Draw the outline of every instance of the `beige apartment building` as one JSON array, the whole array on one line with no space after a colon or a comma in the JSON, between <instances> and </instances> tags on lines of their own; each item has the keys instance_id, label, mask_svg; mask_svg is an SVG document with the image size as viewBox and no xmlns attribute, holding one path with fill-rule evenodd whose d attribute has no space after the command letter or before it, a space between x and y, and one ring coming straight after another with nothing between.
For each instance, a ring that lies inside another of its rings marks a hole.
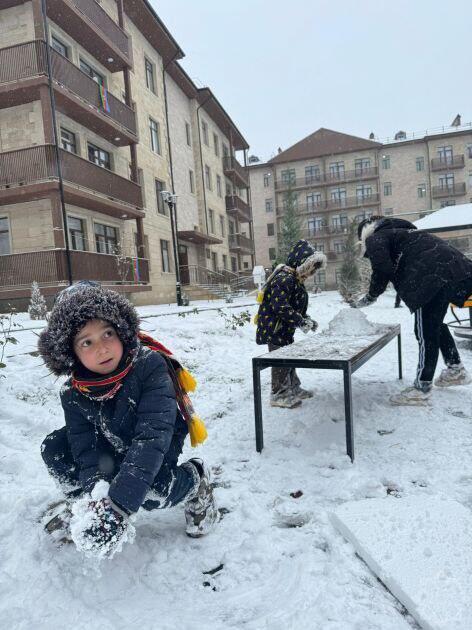
<instances>
[{"instance_id":1,"label":"beige apartment building","mask_svg":"<svg viewBox=\"0 0 472 630\"><path fill-rule=\"evenodd\" d=\"M47 0L44 16L41 0L0 0L0 302L26 298L32 281L38 281L45 294L51 296L71 280L94 279L117 286L139 304L176 301L176 262L179 266L183 290L235 279L252 264L253 246L248 174L245 168L247 142L209 88L197 88L178 62L185 54L146 0ZM166 204L160 192L169 191L177 196L173 208Z\"/></svg>"},{"instance_id":2,"label":"beige apartment building","mask_svg":"<svg viewBox=\"0 0 472 630\"><path fill-rule=\"evenodd\" d=\"M318 274L316 281L322 287L331 288L337 285L347 231L349 223L372 215L399 216L414 221L437 207L472 202L472 128L459 126L434 134L409 138L402 132L397 133L395 140L386 143L356 137L322 128L265 163L257 163L250 166L250 182L257 264L270 267L277 254L278 236L287 201L287 191L291 189L300 221L302 237L310 240L318 250L326 252L328 259L328 269ZM472 250L472 235L463 234L453 243L468 252Z\"/></svg>"}]
</instances>

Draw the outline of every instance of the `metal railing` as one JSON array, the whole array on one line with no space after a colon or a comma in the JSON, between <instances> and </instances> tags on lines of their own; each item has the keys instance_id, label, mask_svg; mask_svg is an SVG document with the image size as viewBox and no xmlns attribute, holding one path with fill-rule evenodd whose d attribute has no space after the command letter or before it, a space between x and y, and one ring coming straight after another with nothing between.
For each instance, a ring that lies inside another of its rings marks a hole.
<instances>
[{"instance_id":1,"label":"metal railing","mask_svg":"<svg viewBox=\"0 0 472 630\"><path fill-rule=\"evenodd\" d=\"M227 195L225 198L226 210L230 215L233 211L237 213L241 216L247 221L251 221L251 213L249 205L242 199L236 195Z\"/></svg>"},{"instance_id":2,"label":"metal railing","mask_svg":"<svg viewBox=\"0 0 472 630\"><path fill-rule=\"evenodd\" d=\"M67 283L67 264L66 251L61 249L53 249L32 252L4 255L0 256L0 289L30 286L34 280L42 286L53 286L59 283ZM136 264L136 260L130 257L124 258L111 255L71 250L70 254L73 280L89 279L116 284L140 284L149 282L149 264L147 259L138 259Z\"/></svg>"},{"instance_id":3,"label":"metal railing","mask_svg":"<svg viewBox=\"0 0 472 630\"><path fill-rule=\"evenodd\" d=\"M58 173L55 155L54 145L40 145L38 146L8 152L0 153L0 187L18 186L53 179L58 177Z\"/></svg>"},{"instance_id":4,"label":"metal railing","mask_svg":"<svg viewBox=\"0 0 472 630\"><path fill-rule=\"evenodd\" d=\"M254 244L252 240L244 235L238 234L228 234L229 245L230 249L242 249L249 252L252 252L254 248Z\"/></svg>"},{"instance_id":5,"label":"metal railing","mask_svg":"<svg viewBox=\"0 0 472 630\"><path fill-rule=\"evenodd\" d=\"M431 159L431 167L432 171L436 171L445 170L456 168L460 168L464 167L465 163L463 154L451 156L436 158Z\"/></svg>"},{"instance_id":6,"label":"metal railing","mask_svg":"<svg viewBox=\"0 0 472 630\"><path fill-rule=\"evenodd\" d=\"M46 51L45 42L38 40L0 49L0 84L21 80L47 73Z\"/></svg>"},{"instance_id":7,"label":"metal railing","mask_svg":"<svg viewBox=\"0 0 472 630\"><path fill-rule=\"evenodd\" d=\"M349 197L334 199L330 199L326 201L325 207L328 209L333 209L355 207L361 207L374 204L379 203L379 193L373 193L373 194L362 196Z\"/></svg>"},{"instance_id":8,"label":"metal railing","mask_svg":"<svg viewBox=\"0 0 472 630\"><path fill-rule=\"evenodd\" d=\"M289 178L275 182L275 189L280 190L287 189L291 186L292 188L309 187L314 187L324 185L334 185L343 182L359 180L372 179L378 176L378 167L367 167L344 171L320 173L319 175L308 175L298 178Z\"/></svg>"},{"instance_id":9,"label":"metal railing","mask_svg":"<svg viewBox=\"0 0 472 630\"><path fill-rule=\"evenodd\" d=\"M224 174L230 177L234 172L242 183L243 182L246 187L248 186L248 175L247 171L238 161L235 156L223 156L223 168Z\"/></svg>"},{"instance_id":10,"label":"metal railing","mask_svg":"<svg viewBox=\"0 0 472 630\"><path fill-rule=\"evenodd\" d=\"M446 185L433 186L432 191L432 198L439 198L457 195L464 195L466 192L466 186L465 182Z\"/></svg>"},{"instance_id":11,"label":"metal railing","mask_svg":"<svg viewBox=\"0 0 472 630\"><path fill-rule=\"evenodd\" d=\"M196 265L180 265L179 268L181 277L181 281L183 285L191 284L195 284L204 286L225 284L224 277L220 272Z\"/></svg>"},{"instance_id":12,"label":"metal railing","mask_svg":"<svg viewBox=\"0 0 472 630\"><path fill-rule=\"evenodd\" d=\"M113 42L121 52L128 56L130 49L128 36L121 28L95 0L64 0L67 2L71 2L96 26Z\"/></svg>"}]
</instances>

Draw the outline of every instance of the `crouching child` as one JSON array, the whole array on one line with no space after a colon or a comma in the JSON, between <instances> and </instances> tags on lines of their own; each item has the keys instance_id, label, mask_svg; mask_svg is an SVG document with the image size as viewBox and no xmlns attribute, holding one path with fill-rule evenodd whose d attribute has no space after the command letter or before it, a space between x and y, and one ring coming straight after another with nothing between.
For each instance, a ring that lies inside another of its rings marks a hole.
<instances>
[{"instance_id":1,"label":"crouching child","mask_svg":"<svg viewBox=\"0 0 472 630\"><path fill-rule=\"evenodd\" d=\"M316 331L318 324L307 315L308 297L304 282L319 269L326 267L327 260L324 254L315 250L306 240L299 240L288 255L286 264L277 265L264 286L257 318L256 344L268 344L269 352L293 343L296 327L305 333ZM276 407L293 408L299 406L303 399L313 397L313 392L302 388L295 368L272 368L272 388L270 405Z\"/></svg>"},{"instance_id":2,"label":"crouching child","mask_svg":"<svg viewBox=\"0 0 472 630\"><path fill-rule=\"evenodd\" d=\"M98 501L90 501L89 508L97 525L86 532L97 549L125 531L129 517L142 508L150 510L184 504L188 536L198 537L207 533L218 519L208 468L199 458L177 465L189 428L193 444L206 438L204 426L193 412L186 390L191 388L193 379L164 347L151 338L139 332L139 317L133 305L118 293L103 288L95 283L83 282L74 285L59 294L45 330L39 336L39 351L49 369L56 375L70 376L60 392L66 425L47 436L42 445L42 457L50 473L61 485L66 499L51 508L44 520L46 530L59 540L68 541L72 501L92 491L97 481L109 481L108 496Z\"/></svg>"}]
</instances>

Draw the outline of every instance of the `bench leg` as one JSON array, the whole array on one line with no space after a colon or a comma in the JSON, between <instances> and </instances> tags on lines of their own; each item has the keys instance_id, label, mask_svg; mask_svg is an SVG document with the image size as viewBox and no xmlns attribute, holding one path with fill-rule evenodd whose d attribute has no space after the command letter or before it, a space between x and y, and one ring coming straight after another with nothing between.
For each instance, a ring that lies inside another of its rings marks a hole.
<instances>
[{"instance_id":1,"label":"bench leg","mask_svg":"<svg viewBox=\"0 0 472 630\"><path fill-rule=\"evenodd\" d=\"M257 364L253 362L253 379L254 401L255 425L256 447L257 452L261 452L263 448L263 432L262 409L261 395L260 368Z\"/></svg>"},{"instance_id":2,"label":"bench leg","mask_svg":"<svg viewBox=\"0 0 472 630\"><path fill-rule=\"evenodd\" d=\"M398 362L399 378L401 381L402 377L402 353L401 338L401 334L398 334Z\"/></svg>"},{"instance_id":3,"label":"bench leg","mask_svg":"<svg viewBox=\"0 0 472 630\"><path fill-rule=\"evenodd\" d=\"M352 411L352 394L351 371L350 365L343 370L344 382L344 393L345 415L346 443L346 447L347 453L353 463L354 459L354 433Z\"/></svg>"}]
</instances>

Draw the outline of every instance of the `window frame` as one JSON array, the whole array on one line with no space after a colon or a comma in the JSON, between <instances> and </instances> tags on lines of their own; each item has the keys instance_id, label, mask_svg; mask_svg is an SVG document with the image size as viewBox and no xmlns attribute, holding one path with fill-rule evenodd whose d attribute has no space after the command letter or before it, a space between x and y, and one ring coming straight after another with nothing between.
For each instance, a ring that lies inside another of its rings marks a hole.
<instances>
[{"instance_id":1,"label":"window frame","mask_svg":"<svg viewBox=\"0 0 472 630\"><path fill-rule=\"evenodd\" d=\"M161 263L161 273L171 273L171 266L170 245L170 241L164 239L160 239ZM165 244L165 247L162 245Z\"/></svg>"},{"instance_id":2,"label":"window frame","mask_svg":"<svg viewBox=\"0 0 472 630\"><path fill-rule=\"evenodd\" d=\"M154 177L154 187L156 194L157 209L157 213L162 216L169 217L169 210L166 203L165 203L161 193L162 191L166 190L166 183L158 178Z\"/></svg>"},{"instance_id":3,"label":"window frame","mask_svg":"<svg viewBox=\"0 0 472 630\"><path fill-rule=\"evenodd\" d=\"M158 155L162 155L161 150L160 130L160 126L159 121L157 121L150 116L149 117L149 125L148 125L150 136L150 147L152 152ZM153 124L156 124L154 129Z\"/></svg>"},{"instance_id":4,"label":"window frame","mask_svg":"<svg viewBox=\"0 0 472 630\"><path fill-rule=\"evenodd\" d=\"M88 161L96 165L101 168L104 168L112 172L112 154L91 142L87 142L87 151ZM90 159L91 150L98 152L98 162L94 159ZM102 158L101 154L106 155L106 161Z\"/></svg>"},{"instance_id":5,"label":"window frame","mask_svg":"<svg viewBox=\"0 0 472 630\"><path fill-rule=\"evenodd\" d=\"M8 215L0 216L0 256L6 255L10 255L12 252L11 232L10 223L10 218ZM2 242L7 243L7 252L3 253L2 254L1 247ZM2 229L2 221L6 221L6 229ZM1 239L3 234L6 234L7 236L5 240Z\"/></svg>"},{"instance_id":6,"label":"window frame","mask_svg":"<svg viewBox=\"0 0 472 630\"><path fill-rule=\"evenodd\" d=\"M145 77L145 81L147 89L155 95L157 96L156 76L155 69L155 64L144 54Z\"/></svg>"},{"instance_id":7,"label":"window frame","mask_svg":"<svg viewBox=\"0 0 472 630\"><path fill-rule=\"evenodd\" d=\"M75 251L88 251L87 242L86 221L84 218L71 215L67 215L67 225L69 237L70 239L71 249ZM70 222L71 220L80 222L81 231L73 228L72 229ZM76 235L77 233L81 235L82 242L83 248L75 246L76 244Z\"/></svg>"},{"instance_id":8,"label":"window frame","mask_svg":"<svg viewBox=\"0 0 472 630\"><path fill-rule=\"evenodd\" d=\"M66 59L70 60L70 46L66 44L58 37L55 34L51 33L51 48L56 52L61 55ZM63 48L65 52L57 49L54 44L57 44L59 48Z\"/></svg>"},{"instance_id":9,"label":"window frame","mask_svg":"<svg viewBox=\"0 0 472 630\"><path fill-rule=\"evenodd\" d=\"M78 154L78 150L77 137L75 133L66 128L61 126L60 129L60 140L61 148L67 152L72 153L76 155ZM64 133L68 134L73 137L73 141L65 140L63 136L63 132ZM64 145L70 145L75 150L71 150Z\"/></svg>"},{"instance_id":10,"label":"window frame","mask_svg":"<svg viewBox=\"0 0 472 630\"><path fill-rule=\"evenodd\" d=\"M121 241L120 236L120 231L117 227L112 225L99 222L94 220L93 223L94 231L93 229L94 235L95 249L97 253L116 256L119 252L120 244ZM96 236L103 237L103 242L107 251L101 251L99 245L100 241L99 241ZM115 238L110 239L107 231L112 230L115 236ZM103 235L97 233L97 227L104 228L104 232ZM110 248L110 242L114 243L114 251L108 251Z\"/></svg>"}]
</instances>

